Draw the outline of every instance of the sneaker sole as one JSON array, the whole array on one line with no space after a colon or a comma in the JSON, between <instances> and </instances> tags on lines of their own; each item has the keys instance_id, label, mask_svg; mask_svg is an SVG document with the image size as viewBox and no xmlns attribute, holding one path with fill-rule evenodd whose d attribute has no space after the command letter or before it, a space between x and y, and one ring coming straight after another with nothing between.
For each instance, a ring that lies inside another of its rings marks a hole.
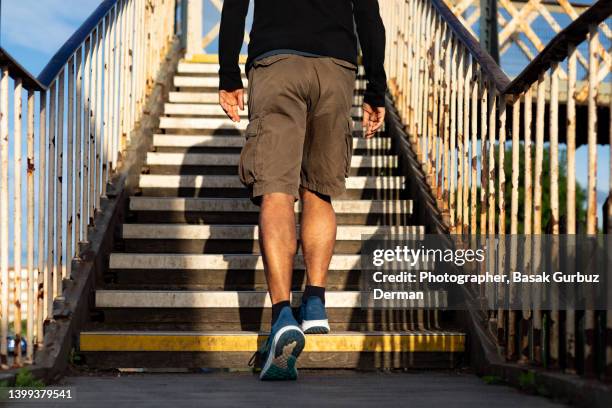
<instances>
[{"instance_id":1,"label":"sneaker sole","mask_svg":"<svg viewBox=\"0 0 612 408\"><path fill-rule=\"evenodd\" d=\"M297 373L296 362L305 345L305 338L303 333L298 326L285 326L276 333L274 338L265 364L260 375L260 379L269 381L282 380L293 380L297 379Z\"/></svg>"},{"instance_id":2,"label":"sneaker sole","mask_svg":"<svg viewBox=\"0 0 612 408\"><path fill-rule=\"evenodd\" d=\"M328 319L324 319L320 320L308 320L310 321L304 320L302 323L302 331L306 334L326 334L330 332L330 328L329 326Z\"/></svg>"}]
</instances>

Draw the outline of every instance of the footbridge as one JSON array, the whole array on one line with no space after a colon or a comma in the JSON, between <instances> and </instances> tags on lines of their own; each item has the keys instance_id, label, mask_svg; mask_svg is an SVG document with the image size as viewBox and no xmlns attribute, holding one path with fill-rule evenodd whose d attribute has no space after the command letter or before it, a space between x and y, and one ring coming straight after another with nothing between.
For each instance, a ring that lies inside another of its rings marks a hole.
<instances>
[{"instance_id":1,"label":"footbridge","mask_svg":"<svg viewBox=\"0 0 612 408\"><path fill-rule=\"evenodd\" d=\"M245 369L250 356L266 338L271 313L258 241L257 208L251 204L236 174L247 121L232 123L217 104L218 64L216 49L222 0L105 0L59 49L37 77L31 74L3 48L0 52L0 377L10 385L23 367L48 382L58 381L69 366L84 369ZM518 292L484 293L474 286L465 288L464 310L446 310L435 290L415 307L398 311L361 308L360 261L361 235L394 233L451 235L467 242L475 235L604 235L612 224L612 167L610 163L612 56L612 1L572 2L568 0L498 0L496 13L499 60L477 39L482 22L480 2L473 0L380 0L387 36L388 116L383 130L370 140L361 137L362 102L365 83L363 67L359 70L352 113L355 128L346 194L333 203L338 219L337 242L329 273L328 302L332 335L309 337L300 365L311 370L465 370L588 406L609 404L612 373L612 311L537 309L527 300L521 308L487 308L489 296L521 297ZM304 263L298 250L293 281L292 302L298 305L305 282ZM522 55L525 67L507 67L512 56ZM512 263L516 248L498 261ZM609 273L602 285L612 285Z\"/></svg>"}]
</instances>

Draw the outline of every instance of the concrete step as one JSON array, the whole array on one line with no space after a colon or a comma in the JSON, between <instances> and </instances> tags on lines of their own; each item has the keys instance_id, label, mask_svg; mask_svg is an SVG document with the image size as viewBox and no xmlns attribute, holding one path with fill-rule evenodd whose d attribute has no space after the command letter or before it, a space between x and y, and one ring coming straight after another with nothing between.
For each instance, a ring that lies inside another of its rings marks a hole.
<instances>
[{"instance_id":1,"label":"concrete step","mask_svg":"<svg viewBox=\"0 0 612 408\"><path fill-rule=\"evenodd\" d=\"M226 115L222 108L216 103L212 104L182 103L166 103L164 106L164 115L201 116L220 116L225 117ZM362 107L354 107L351 112L353 117L357 118L362 116ZM246 119L247 115L246 111L239 111L242 117Z\"/></svg>"},{"instance_id":2,"label":"concrete step","mask_svg":"<svg viewBox=\"0 0 612 408\"><path fill-rule=\"evenodd\" d=\"M187 198L155 197L148 197L132 196L130 199L129 210L136 211L201 212L222 212L226 213L241 212L259 212L259 207L255 205L247 199ZM334 200L332 203L334 211L338 214L411 213L413 206L413 200L408 200L387 201L377 200L372 201L366 200ZM294 211L299 212L300 207L300 203L296 202Z\"/></svg>"},{"instance_id":3,"label":"concrete step","mask_svg":"<svg viewBox=\"0 0 612 408\"><path fill-rule=\"evenodd\" d=\"M183 62L179 62L177 68L177 72L181 74L207 74L218 75L220 65L216 63L201 63ZM246 72L245 71L245 64L240 64L239 66L242 73Z\"/></svg>"},{"instance_id":4,"label":"concrete step","mask_svg":"<svg viewBox=\"0 0 612 408\"><path fill-rule=\"evenodd\" d=\"M194 308L224 308L228 309L247 308L271 308L272 303L267 291L206 291L184 290L177 291L169 290L97 290L95 303L97 308L179 308L183 309ZM362 293L357 291L326 291L325 298L326 309L343 308L362 308ZM447 295L444 291L424 290L424 300L406 300L404 305L408 308L447 308ZM301 303L302 292L292 292L291 297L292 307L298 307Z\"/></svg>"},{"instance_id":5,"label":"concrete step","mask_svg":"<svg viewBox=\"0 0 612 408\"><path fill-rule=\"evenodd\" d=\"M244 368L255 350L259 349L267 340L267 334L243 331L235 332L205 332L87 331L80 334L79 351L84 354L87 365L103 368L132 367L167 367L170 360L175 367ZM399 332L333 332L327 335L307 335L305 348L298 362L299 368L354 368L365 369L388 368L453 368L460 362L460 358L465 349L465 335L459 332L445 331L403 331Z\"/></svg>"},{"instance_id":6,"label":"concrete step","mask_svg":"<svg viewBox=\"0 0 612 408\"><path fill-rule=\"evenodd\" d=\"M231 269L206 269L202 270L192 269L114 269L104 272L104 289L155 290L196 290L219 291L225 290L246 291L258 290L263 291L268 290L264 269L251 270ZM347 290L352 291L359 290L361 283L361 274L359 270L329 270L327 277L327 290L343 291ZM291 289L297 291L304 290L307 278L305 270L296 270L292 275Z\"/></svg>"},{"instance_id":7,"label":"concrete step","mask_svg":"<svg viewBox=\"0 0 612 408\"><path fill-rule=\"evenodd\" d=\"M242 136L225 136L203 135L160 134L153 135L153 143L155 147L213 148L241 148L244 144L245 138ZM377 153L381 153L391 149L391 141L390 137L378 136L368 139L357 137L353 138L353 149L358 150L366 150Z\"/></svg>"},{"instance_id":8,"label":"concrete step","mask_svg":"<svg viewBox=\"0 0 612 408\"><path fill-rule=\"evenodd\" d=\"M250 331L270 331L271 307L251 308L228 308L224 307L200 308L189 307L179 308L106 307L97 309L100 318L88 324L85 330L125 330L174 331L178 330L231 331L245 330ZM419 330L437 330L441 327L449 328L454 327L448 317L453 316L431 309L407 310L382 312L376 308L332 307L327 309L327 315L332 331L344 331ZM250 290L267 291L267 288ZM297 314L297 307L292 310ZM328 287L329 291L337 290Z\"/></svg>"},{"instance_id":9,"label":"concrete step","mask_svg":"<svg viewBox=\"0 0 612 408\"><path fill-rule=\"evenodd\" d=\"M253 225L258 223L259 208L246 198L214 198L154 197L132 196L130 200L131 222L146 223L177 223L200 224L244 224ZM413 201L409 200L333 200L332 204L336 213L338 225L408 225L412 222ZM295 209L297 220L300 210L300 203L296 202Z\"/></svg>"},{"instance_id":10,"label":"concrete step","mask_svg":"<svg viewBox=\"0 0 612 408\"><path fill-rule=\"evenodd\" d=\"M154 174L141 174L139 180L139 186L145 196L213 197L248 197L248 192L236 175L176 175ZM346 192L337 199L405 199L404 176L351 176L346 179Z\"/></svg>"},{"instance_id":11,"label":"concrete step","mask_svg":"<svg viewBox=\"0 0 612 408\"><path fill-rule=\"evenodd\" d=\"M200 225L178 224L123 224L121 233L122 239L150 239L173 240L259 240L259 227L255 225ZM374 226L360 225L347 226L341 225L337 227L336 240L341 241L362 241L364 236L398 234L420 237L424 235L424 226ZM298 224L296 233L299 234L300 227Z\"/></svg>"},{"instance_id":12,"label":"concrete step","mask_svg":"<svg viewBox=\"0 0 612 408\"><path fill-rule=\"evenodd\" d=\"M217 91L210 90L207 92L175 91L169 92L168 102L173 103L218 103L218 99L219 99ZM354 94L353 102L354 106L360 106L363 102L363 95L358 93Z\"/></svg>"},{"instance_id":13,"label":"concrete step","mask_svg":"<svg viewBox=\"0 0 612 408\"><path fill-rule=\"evenodd\" d=\"M219 86L219 80L218 76L211 76L175 75L173 83L175 87L182 88L193 88L212 89L217 90ZM358 79L355 84L355 90L359 92L365 89L365 80ZM247 81L243 80L244 87L247 85Z\"/></svg>"},{"instance_id":14,"label":"concrete step","mask_svg":"<svg viewBox=\"0 0 612 408\"><path fill-rule=\"evenodd\" d=\"M162 129L202 129L225 130L237 130L244 131L248 124L248 120L242 120L239 122L233 122L227 118L217 119L213 118L171 117L161 117L159 127Z\"/></svg>"},{"instance_id":15,"label":"concrete step","mask_svg":"<svg viewBox=\"0 0 612 408\"><path fill-rule=\"evenodd\" d=\"M211 175L153 175L141 174L139 181L139 188L186 188L201 189L205 188L218 189L243 189L244 187L237 176ZM346 188L350 190L375 189L378 190L401 190L404 186L404 176L394 176L390 177L384 176L377 177L359 176L346 178Z\"/></svg>"},{"instance_id":16,"label":"concrete step","mask_svg":"<svg viewBox=\"0 0 612 408\"><path fill-rule=\"evenodd\" d=\"M115 252L110 254L109 269L168 270L263 270L263 261L260 255L254 254L173 254L163 253L139 254ZM357 270L361 268L359 255L333 255L329 270L342 270L346 271ZM305 270L304 261L302 255L295 255L294 270Z\"/></svg>"},{"instance_id":17,"label":"concrete step","mask_svg":"<svg viewBox=\"0 0 612 408\"><path fill-rule=\"evenodd\" d=\"M183 62L179 62L177 69L178 74L203 74L218 75L219 70L220 68L219 64L213 63L203 63ZM244 78L245 69L245 65L240 63L240 69ZM365 73L363 66L359 66L359 75L364 75Z\"/></svg>"},{"instance_id":18,"label":"concrete step","mask_svg":"<svg viewBox=\"0 0 612 408\"><path fill-rule=\"evenodd\" d=\"M248 191L242 184L237 175L215 175L185 174L181 175L171 174L141 174L139 180L140 193L145 196L188 197L244 198L248 196ZM346 191L335 199L403 200L408 198L408 192L404 187L404 176L351 176L346 179Z\"/></svg>"},{"instance_id":19,"label":"concrete step","mask_svg":"<svg viewBox=\"0 0 612 408\"><path fill-rule=\"evenodd\" d=\"M190 153L147 152L146 163L149 166L238 166L240 157L240 154ZM358 168L367 168L390 169L398 167L398 160L397 156L387 155L366 156L362 155L353 155L351 161L351 167Z\"/></svg>"},{"instance_id":20,"label":"concrete step","mask_svg":"<svg viewBox=\"0 0 612 408\"><path fill-rule=\"evenodd\" d=\"M194 130L201 129L224 130L245 130L249 122L246 120L242 120L239 122L233 122L228 118L212 118L190 117L161 117L159 127L162 129L185 129ZM358 121L354 121L353 125L354 131L362 131L362 124Z\"/></svg>"},{"instance_id":21,"label":"concrete step","mask_svg":"<svg viewBox=\"0 0 612 408\"><path fill-rule=\"evenodd\" d=\"M257 225L212 225L157 223L155 224L123 224L121 233L124 241L117 243L117 247L125 252L136 253L185 253L189 254L242 253L257 254L261 252L259 237L259 229ZM396 234L405 237L423 237L425 230L423 226L384 226L342 225L337 228L337 236L334 246L334 254L359 254L362 249L362 242L367 236ZM297 234L299 238L299 225Z\"/></svg>"}]
</instances>

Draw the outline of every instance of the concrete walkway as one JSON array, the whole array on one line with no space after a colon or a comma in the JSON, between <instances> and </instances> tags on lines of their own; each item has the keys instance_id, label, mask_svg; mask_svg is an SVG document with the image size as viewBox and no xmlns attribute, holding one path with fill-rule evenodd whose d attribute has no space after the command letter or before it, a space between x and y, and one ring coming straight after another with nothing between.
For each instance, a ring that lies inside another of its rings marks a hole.
<instances>
[{"instance_id":1,"label":"concrete walkway","mask_svg":"<svg viewBox=\"0 0 612 408\"><path fill-rule=\"evenodd\" d=\"M61 385L74 387L77 399L71 403L17 403L10 406L81 407L117 408L122 407L239 407L294 406L339 407L404 406L412 408L431 407L459 408L492 407L498 408L535 407L558 407L563 406L549 399L528 395L508 386L486 384L478 377L466 374L432 372L418 373L391 373L307 372L303 371L298 382L280 383L261 383L254 376L246 373L181 374L124 374L120 376L90 376L66 377Z\"/></svg>"}]
</instances>

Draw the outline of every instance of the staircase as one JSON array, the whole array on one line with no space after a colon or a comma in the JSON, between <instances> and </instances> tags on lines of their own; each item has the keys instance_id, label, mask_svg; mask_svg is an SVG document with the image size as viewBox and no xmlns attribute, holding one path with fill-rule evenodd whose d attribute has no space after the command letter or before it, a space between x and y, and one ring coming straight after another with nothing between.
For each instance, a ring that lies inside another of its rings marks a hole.
<instances>
[{"instance_id":1,"label":"staircase","mask_svg":"<svg viewBox=\"0 0 612 408\"><path fill-rule=\"evenodd\" d=\"M99 368L199 368L245 368L253 352L265 341L270 325L271 311L259 247L257 228L258 208L251 203L237 176L239 153L245 139L241 134L247 123L246 117L238 124L230 122L217 104L217 64L181 61L159 126L161 131L153 136L154 149L148 153L139 182L139 194L130 198L128 220L123 224L103 282L96 288L94 317L80 335L79 349L88 366ZM399 311L361 309L359 288L359 254L362 235L387 232L421 234L426 231L412 217L413 204L404 187L407 181L398 171L399 165L392 141L384 132L369 140L361 138L360 125L363 79L358 79L353 112L355 123L354 153L346 195L333 202L339 224L335 252L330 268L326 300L332 333L328 335L309 335L298 366L312 368L452 368L460 364L465 344L465 335L454 326L452 313L428 309ZM304 263L298 251L293 279L292 304L298 306L305 279ZM296 217L301 210L296 202Z\"/></svg>"}]
</instances>

